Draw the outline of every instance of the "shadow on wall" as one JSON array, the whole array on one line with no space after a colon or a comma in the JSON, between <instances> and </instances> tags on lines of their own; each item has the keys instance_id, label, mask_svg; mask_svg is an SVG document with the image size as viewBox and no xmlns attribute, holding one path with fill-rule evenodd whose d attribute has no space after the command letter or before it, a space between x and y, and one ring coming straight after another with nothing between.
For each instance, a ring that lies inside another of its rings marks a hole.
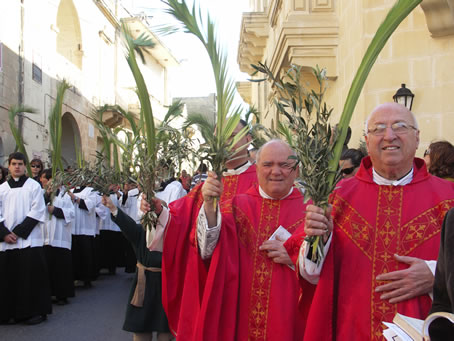
<instances>
[{"instance_id":1,"label":"shadow on wall","mask_svg":"<svg viewBox=\"0 0 454 341\"><path fill-rule=\"evenodd\" d=\"M21 98L25 99L22 104L34 108L37 112L33 114L25 114L21 117L17 117L15 123L22 131L24 141L29 158L38 157L44 161L48 160L48 152L50 147L49 124L48 116L54 104L59 80L44 73L39 65L26 59L20 66L19 56L4 44L0 44L0 164L5 165L9 154L15 151L16 144L10 130L8 112L10 106L17 106ZM89 118L90 111L93 106L91 102L81 94L75 86L66 91L63 108L62 125L62 155L64 162L64 166L75 165L77 159L75 146L83 153L86 159L93 159L96 147L96 135L94 126L90 127ZM23 89L19 89L19 74L23 69L24 85ZM93 144L94 148L90 148L89 144ZM81 134L84 130L88 133ZM62 73L62 78L66 76Z\"/></svg>"}]
</instances>

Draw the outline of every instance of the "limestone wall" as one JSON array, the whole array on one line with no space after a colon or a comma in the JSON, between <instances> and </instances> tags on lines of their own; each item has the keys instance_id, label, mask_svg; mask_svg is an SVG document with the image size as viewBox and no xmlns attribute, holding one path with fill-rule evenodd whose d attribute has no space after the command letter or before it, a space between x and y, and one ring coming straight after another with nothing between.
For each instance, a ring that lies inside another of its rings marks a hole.
<instances>
[{"instance_id":1,"label":"limestone wall","mask_svg":"<svg viewBox=\"0 0 454 341\"><path fill-rule=\"evenodd\" d=\"M391 0L369 0L365 1L343 0L295 0L287 1L271 0L267 3L262 1L250 1L257 11L266 4L265 10L261 14L265 18L259 32L246 25L243 26L240 47L239 65L246 65L243 60L258 58L263 61L281 60L275 64L275 70L284 70L289 62L310 66L316 62L321 66L327 67L330 80L327 101L335 110L337 122L343 109L343 105L355 73L368 46L379 25L395 1ZM413 109L421 128L421 145L416 155L420 156L431 141L438 139L446 139L454 143L454 86L454 18L449 10L448 0L436 0L426 4L425 8L418 6L399 27L388 42L373 67L358 102L351 125L353 132L351 145L356 147L363 133L363 122L374 107L381 103L392 101L392 97L403 82L415 95ZM250 103L260 108L265 123L271 125L270 117L276 119L269 98L270 91L263 83L250 85ZM313 59L309 58L309 46L330 47L330 52L323 52L321 47ZM321 40L328 35L332 36L330 43ZM255 50L259 45L263 45L262 52ZM245 13L244 18L251 17L251 13ZM292 30L278 29L292 26ZM269 33L260 35L260 31ZM334 52L334 59L329 55Z\"/></svg>"},{"instance_id":2,"label":"limestone wall","mask_svg":"<svg viewBox=\"0 0 454 341\"><path fill-rule=\"evenodd\" d=\"M21 103L36 109L36 114L26 114L22 120L22 131L29 157L38 157L46 161L49 147L48 116L55 101L57 86L62 79L66 79L72 86L65 96L63 111L71 114L75 121L73 126L75 136L80 135L80 148L87 160L93 160L97 147L97 132L90 118L91 113L95 107L107 104L118 104L127 109L138 106L138 99L134 92L135 84L124 56L124 50L119 34L120 15L131 15L114 7L116 2L84 0L61 0L31 1L9 0L0 2L0 46L2 53L0 69L0 153L7 154L12 152L15 144L11 136L6 113L10 106ZM148 58L150 62L143 68L155 111L162 114L165 105L170 104L166 65L162 60L174 60L173 56L160 45L159 58L155 58L152 50ZM144 24L133 32L139 34L148 28ZM23 76L23 87L20 81Z\"/></svg>"}]
</instances>

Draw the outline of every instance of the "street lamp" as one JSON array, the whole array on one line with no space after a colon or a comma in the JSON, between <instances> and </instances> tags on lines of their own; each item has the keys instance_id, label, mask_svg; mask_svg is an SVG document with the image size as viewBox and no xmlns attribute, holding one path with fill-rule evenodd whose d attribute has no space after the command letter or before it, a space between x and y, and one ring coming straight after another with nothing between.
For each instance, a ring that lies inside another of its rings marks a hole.
<instances>
[{"instance_id":1,"label":"street lamp","mask_svg":"<svg viewBox=\"0 0 454 341\"><path fill-rule=\"evenodd\" d=\"M393 95L394 102L399 103L406 106L411 111L414 95L406 86L405 84L402 84L402 88L398 89L394 96Z\"/></svg>"}]
</instances>

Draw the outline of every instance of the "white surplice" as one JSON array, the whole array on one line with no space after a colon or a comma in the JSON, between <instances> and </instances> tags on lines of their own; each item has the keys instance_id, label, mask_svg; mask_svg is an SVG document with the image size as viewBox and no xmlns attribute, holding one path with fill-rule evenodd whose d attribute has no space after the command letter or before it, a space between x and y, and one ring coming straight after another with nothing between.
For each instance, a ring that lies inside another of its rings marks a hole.
<instances>
[{"instance_id":1,"label":"white surplice","mask_svg":"<svg viewBox=\"0 0 454 341\"><path fill-rule=\"evenodd\" d=\"M99 210L101 210L105 211L101 214L97 213L101 218L100 226L100 230L105 230L117 232L121 232L121 231L117 224L116 224L112 221L110 212L109 208L108 208L102 204L101 203ZM116 194L114 193L109 196L113 203L116 207L119 207L119 200ZM98 209L97 207L97 211L98 213Z\"/></svg>"},{"instance_id":2,"label":"white surplice","mask_svg":"<svg viewBox=\"0 0 454 341\"><path fill-rule=\"evenodd\" d=\"M88 210L82 209L78 206L77 202L74 202L75 214L75 219L72 225L72 235L80 235L95 236L96 232L96 214L95 210L96 204L98 200L97 198L98 194L90 187L85 187L82 191L74 194L77 198L83 199Z\"/></svg>"},{"instance_id":3,"label":"white surplice","mask_svg":"<svg viewBox=\"0 0 454 341\"><path fill-rule=\"evenodd\" d=\"M44 224L47 212L40 184L35 180L28 178L22 187L11 188L7 181L0 185L0 222L4 223L5 227L12 231L18 224L22 223L27 216L39 221L30 234L27 239L18 238L17 243L11 244L4 242L0 242L0 251L4 251L12 249L22 249L28 247L42 247L44 244Z\"/></svg>"},{"instance_id":4,"label":"white surplice","mask_svg":"<svg viewBox=\"0 0 454 341\"><path fill-rule=\"evenodd\" d=\"M140 194L138 188L135 188L128 191L128 196L125 203L121 205L121 209L128 215L137 223L140 223L140 220L142 216L143 215L139 214L138 203L139 196Z\"/></svg>"},{"instance_id":5,"label":"white surplice","mask_svg":"<svg viewBox=\"0 0 454 341\"><path fill-rule=\"evenodd\" d=\"M65 191L64 187L61 187L59 193L50 204L51 205L62 210L65 219L58 218L53 215L46 214L45 231L45 245L62 248L71 249L71 238L72 224L75 218L75 209L70 197Z\"/></svg>"}]
</instances>

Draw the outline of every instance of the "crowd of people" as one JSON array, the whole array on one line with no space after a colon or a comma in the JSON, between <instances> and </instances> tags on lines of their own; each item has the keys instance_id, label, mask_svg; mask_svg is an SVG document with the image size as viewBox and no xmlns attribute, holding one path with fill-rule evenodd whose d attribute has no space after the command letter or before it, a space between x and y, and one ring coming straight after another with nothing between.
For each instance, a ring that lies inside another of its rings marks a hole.
<instances>
[{"instance_id":1,"label":"crowd of people","mask_svg":"<svg viewBox=\"0 0 454 341\"><path fill-rule=\"evenodd\" d=\"M0 320L4 323L23 321L31 324L40 323L51 310L51 295L61 305L74 295L74 280L80 280L83 286L90 287L98 269L104 266L112 275L119 263L136 272L126 309L124 329L134 333L134 340L151 340L154 331L160 340L242 340L381 340L384 321L391 322L396 312L424 320L433 311L453 311L454 276L452 247L454 219L454 147L447 141L432 142L424 155L424 160L416 157L420 131L416 118L406 107L395 103L385 103L375 108L366 120L364 133L367 150L345 148L338 166L343 177L331 195L329 207L318 207L304 200L304 194L294 186L299 177L293 149L284 141L273 139L251 153L241 148L228 162L220 179L202 164L192 178L186 172L165 182L155 198L147 198L132 184L112 185L115 194L101 197L88 186L67 190L62 188L52 199L46 189L52 173L39 162L32 159L32 177L25 176L25 159L21 153L12 153L9 159L9 179L2 168L0 192ZM441 322L432 326L433 340L444 340L454 329L450 323ZM154 229L144 230L140 224L140 216L153 208L159 218ZM314 260L311 256L314 246L305 239L309 236L320 236L324 250ZM236 147L252 142L249 134L236 143ZM236 133L247 124L241 121L232 134Z\"/></svg>"}]
</instances>

